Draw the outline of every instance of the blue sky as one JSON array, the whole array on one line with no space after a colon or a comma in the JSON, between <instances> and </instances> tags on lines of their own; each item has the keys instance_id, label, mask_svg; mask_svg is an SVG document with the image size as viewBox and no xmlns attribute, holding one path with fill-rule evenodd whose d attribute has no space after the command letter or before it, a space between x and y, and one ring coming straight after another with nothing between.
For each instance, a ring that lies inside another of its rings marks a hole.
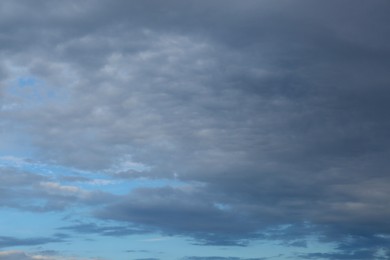
<instances>
[{"instance_id":1,"label":"blue sky","mask_svg":"<svg viewBox=\"0 0 390 260\"><path fill-rule=\"evenodd\" d=\"M308 1L265 0L231 1L108 1L102 0L74 1L6 1L0 4L0 260L121 260L216 260L323 259L390 260L390 215L389 136L390 130L389 105L390 61L389 2L384 0Z\"/></svg>"}]
</instances>

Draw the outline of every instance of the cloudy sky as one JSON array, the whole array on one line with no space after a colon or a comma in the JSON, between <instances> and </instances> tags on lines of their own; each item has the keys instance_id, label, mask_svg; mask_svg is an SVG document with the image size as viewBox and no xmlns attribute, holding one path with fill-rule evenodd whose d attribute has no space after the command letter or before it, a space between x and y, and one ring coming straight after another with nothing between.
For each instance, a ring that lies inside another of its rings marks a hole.
<instances>
[{"instance_id":1,"label":"cloudy sky","mask_svg":"<svg viewBox=\"0 0 390 260\"><path fill-rule=\"evenodd\" d=\"M390 26L390 2L386 0L336 0L320 1L298 0L125 1L117 0L17 1L3 0L0 6L0 259L34 260L214 260L323 259L390 260Z\"/></svg>"}]
</instances>

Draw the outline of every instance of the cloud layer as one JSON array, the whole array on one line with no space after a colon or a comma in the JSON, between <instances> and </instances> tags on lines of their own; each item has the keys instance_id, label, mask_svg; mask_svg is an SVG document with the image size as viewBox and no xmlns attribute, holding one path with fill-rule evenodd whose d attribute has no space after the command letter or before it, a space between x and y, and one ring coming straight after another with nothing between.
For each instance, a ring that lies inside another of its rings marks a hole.
<instances>
[{"instance_id":1,"label":"cloud layer","mask_svg":"<svg viewBox=\"0 0 390 260\"><path fill-rule=\"evenodd\" d=\"M336 252L310 254L300 257L310 259L389 259L390 229L389 170L390 97L388 69L390 65L388 1L292 2L283 1L262 1L160 2L96 1L51 3L46 1L2 1L0 10L0 103L2 155L20 156L47 165L58 165L79 171L99 172L111 180L130 182L136 179L178 181L181 185L161 187L139 187L119 195L104 191L88 190L73 183L64 184L56 177L3 167L0 176L1 205L31 211L59 211L78 206L89 207L91 217L128 226L127 233L153 231L165 234L190 237L195 244L222 245L247 245L256 239L276 240L289 245L304 245L309 236L316 236L321 242L336 243ZM124 235L114 226L106 227L83 223L75 232L119 236Z\"/></svg>"}]
</instances>

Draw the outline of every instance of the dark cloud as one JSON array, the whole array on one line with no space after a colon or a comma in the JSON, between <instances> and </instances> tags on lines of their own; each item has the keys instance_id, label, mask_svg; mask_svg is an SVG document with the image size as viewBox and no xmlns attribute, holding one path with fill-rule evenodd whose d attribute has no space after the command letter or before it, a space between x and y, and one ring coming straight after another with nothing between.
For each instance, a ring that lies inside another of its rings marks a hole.
<instances>
[{"instance_id":1,"label":"dark cloud","mask_svg":"<svg viewBox=\"0 0 390 260\"><path fill-rule=\"evenodd\" d=\"M243 245L247 243L247 239L256 236L254 232L258 224L252 219L248 218L245 213L241 213L226 208L217 201L211 201L208 195L196 190L178 189L168 188L146 189L138 189L118 203L97 212L96 216L102 219L110 219L138 224L144 227L151 227L160 231L166 234L177 234L188 235L196 238L198 243L204 244L235 245Z\"/></svg>"},{"instance_id":2,"label":"dark cloud","mask_svg":"<svg viewBox=\"0 0 390 260\"><path fill-rule=\"evenodd\" d=\"M389 259L389 253L384 254L382 255L378 255L376 251L370 250L356 250L351 253L347 253L343 252L339 253L310 253L305 255L301 255L299 256L303 259L327 259L331 260L342 259L350 259L361 260L378 259L378 260L382 259L384 260Z\"/></svg>"},{"instance_id":3,"label":"dark cloud","mask_svg":"<svg viewBox=\"0 0 390 260\"><path fill-rule=\"evenodd\" d=\"M305 246L305 236L316 234L325 241L339 243L341 253L316 255L323 258L362 257L366 254L377 254L389 245L376 237L389 235L389 170L390 95L388 74L390 50L389 1L328 1L321 3L304 1L248 1L170 2L87 1L81 4L75 1L62 2L57 6L44 1L3 2L0 15L1 75L1 126L7 133L23 133L40 160L83 170L95 170L123 178L141 177L173 179L188 183L189 188L161 188L139 189L122 196L114 196L104 193L89 193L22 173L4 180L11 185L22 188L17 191L1 186L3 205L15 205L18 198L33 196L52 200L46 208L37 209L27 205L22 207L32 210L62 210L76 201L82 204L100 204L102 209L94 211L98 218L119 221L169 234L190 236L199 243L242 245L255 238L280 240L287 245ZM32 88L24 88L15 94L15 80L27 76L39 78L40 83ZM105 234L122 235L118 230L88 224L83 226L85 232ZM121 169L126 159L147 166L149 170ZM364 241L366 247L359 252L359 244L344 245L342 241L349 237L354 241ZM25 187L30 177L36 188Z\"/></svg>"},{"instance_id":4,"label":"dark cloud","mask_svg":"<svg viewBox=\"0 0 390 260\"><path fill-rule=\"evenodd\" d=\"M390 255L389 247L390 245L390 240L388 236L378 235L352 235L341 238L335 252L325 253L315 253L303 254L299 257L306 259L373 259L389 259Z\"/></svg>"}]
</instances>

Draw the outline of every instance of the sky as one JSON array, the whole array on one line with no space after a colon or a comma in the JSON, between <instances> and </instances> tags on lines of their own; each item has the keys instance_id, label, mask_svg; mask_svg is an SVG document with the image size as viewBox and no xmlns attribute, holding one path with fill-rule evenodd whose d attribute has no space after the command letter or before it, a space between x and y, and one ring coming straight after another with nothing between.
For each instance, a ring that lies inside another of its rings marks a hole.
<instances>
[{"instance_id":1,"label":"sky","mask_svg":"<svg viewBox=\"0 0 390 260\"><path fill-rule=\"evenodd\" d=\"M390 15L390 2L386 0L331 0L325 1L295 0L125 1L120 0L50 1L5 0L0 2L0 260L298 260L305 259L340 260L390 260Z\"/></svg>"}]
</instances>

